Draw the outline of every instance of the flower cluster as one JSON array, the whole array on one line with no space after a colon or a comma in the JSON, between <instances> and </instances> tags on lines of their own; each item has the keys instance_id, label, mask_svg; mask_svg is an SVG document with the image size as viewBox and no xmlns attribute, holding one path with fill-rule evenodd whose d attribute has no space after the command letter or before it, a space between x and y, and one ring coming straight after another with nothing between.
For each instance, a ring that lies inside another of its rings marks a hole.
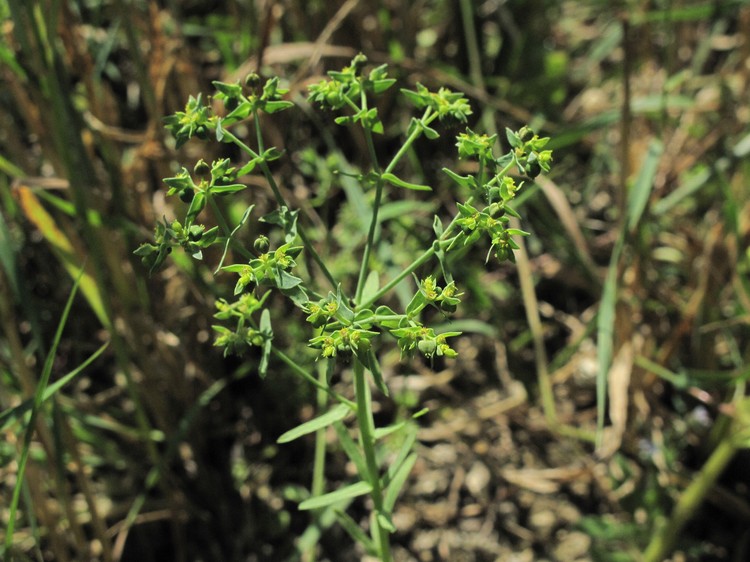
<instances>
[{"instance_id":1,"label":"flower cluster","mask_svg":"<svg viewBox=\"0 0 750 562\"><path fill-rule=\"evenodd\" d=\"M473 114L467 98L461 92L453 92L445 87L441 88L436 92L430 92L426 87L417 82L416 91L404 89L400 90L406 97L410 101L418 108L430 108L442 120L448 117L460 122L465 123L468 116Z\"/></svg>"},{"instance_id":2,"label":"flower cluster","mask_svg":"<svg viewBox=\"0 0 750 562\"><path fill-rule=\"evenodd\" d=\"M261 253L257 258L250 260L248 264L236 264L223 267L222 270L235 273L239 275L234 291L235 295L241 294L249 284L273 286L283 290L296 288L303 281L289 272L296 266L295 259L302 250L303 246L295 246L291 243L286 243L272 252Z\"/></svg>"},{"instance_id":3,"label":"flower cluster","mask_svg":"<svg viewBox=\"0 0 750 562\"><path fill-rule=\"evenodd\" d=\"M309 100L314 103L318 103L321 107L336 110L348 107L355 111L353 115L338 117L334 120L339 125L359 123L365 128L375 133L383 133L383 125L379 118L377 108L359 107L359 100L363 92L374 94L380 94L389 88L395 83L395 79L389 78L387 74L387 65L381 65L371 70L366 77L362 72L367 62L367 58L361 52L352 61L350 65L345 67L340 71L333 71L327 72L331 80L323 80L318 83L309 86Z\"/></svg>"},{"instance_id":4,"label":"flower cluster","mask_svg":"<svg viewBox=\"0 0 750 562\"><path fill-rule=\"evenodd\" d=\"M223 347L225 356L229 354L243 355L247 348L253 346L263 346L272 336L267 330L259 329L252 327L254 314L261 309L270 292L266 292L259 300L251 293L242 294L235 302L230 303L223 299L219 299L215 304L218 312L213 316L220 320L235 320L235 327L231 329L220 325L211 326L217 335L213 345Z\"/></svg>"},{"instance_id":5,"label":"flower cluster","mask_svg":"<svg viewBox=\"0 0 750 562\"><path fill-rule=\"evenodd\" d=\"M401 350L402 356L411 355L415 349L428 358L432 358L433 356L453 358L457 356L457 352L446 343L446 338L458 336L462 332L447 332L436 335L433 329L419 325L412 326L393 329L389 332L398 339L398 345Z\"/></svg>"},{"instance_id":6,"label":"flower cluster","mask_svg":"<svg viewBox=\"0 0 750 562\"><path fill-rule=\"evenodd\" d=\"M180 246L196 259L202 259L202 249L207 248L215 243L219 234L217 226L207 229L204 225L188 224L183 224L176 219L169 224L164 218L163 222L157 222L154 233L154 243L144 243L134 253L140 257L142 262L152 273L161 266L171 252L174 246Z\"/></svg>"}]
</instances>

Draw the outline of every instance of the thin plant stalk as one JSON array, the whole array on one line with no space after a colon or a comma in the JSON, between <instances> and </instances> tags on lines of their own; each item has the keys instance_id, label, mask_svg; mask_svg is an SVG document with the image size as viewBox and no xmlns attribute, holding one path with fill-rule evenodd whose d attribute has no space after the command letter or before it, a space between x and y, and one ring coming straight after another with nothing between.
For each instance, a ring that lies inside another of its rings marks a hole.
<instances>
[{"instance_id":1,"label":"thin plant stalk","mask_svg":"<svg viewBox=\"0 0 750 562\"><path fill-rule=\"evenodd\" d=\"M672 513L664 527L657 529L643 555L643 562L660 562L666 559L672 551L686 523L693 517L708 494L729 463L734 457L738 449L735 439L735 431L728 431L713 452L700 471L681 495Z\"/></svg>"},{"instance_id":2,"label":"thin plant stalk","mask_svg":"<svg viewBox=\"0 0 750 562\"><path fill-rule=\"evenodd\" d=\"M367 239L361 263L355 295L355 302L359 303L367 276L370 254L375 241L375 234L377 229L379 209L381 205L383 188L383 180L380 171L372 137L371 131L365 127L364 132L374 171L379 175L376 185L376 192ZM422 128L415 128L392 159L383 173L390 173L407 152L422 132ZM421 121L427 126L437 115L430 115L432 109L428 108L423 116ZM363 91L363 109L367 109L366 98Z\"/></svg>"},{"instance_id":3,"label":"thin plant stalk","mask_svg":"<svg viewBox=\"0 0 750 562\"><path fill-rule=\"evenodd\" d=\"M373 487L370 495L373 501L375 514L373 518L373 526L371 533L378 546L381 562L390 562L391 558L389 538L389 531L383 527L378 516L382 513L383 505L383 496L375 450L374 423L372 412L371 397L370 390L365 377L365 369L360 361L356 360L354 364L354 379L357 404L357 423L360 433L360 443L364 453L368 474L369 484Z\"/></svg>"}]
</instances>

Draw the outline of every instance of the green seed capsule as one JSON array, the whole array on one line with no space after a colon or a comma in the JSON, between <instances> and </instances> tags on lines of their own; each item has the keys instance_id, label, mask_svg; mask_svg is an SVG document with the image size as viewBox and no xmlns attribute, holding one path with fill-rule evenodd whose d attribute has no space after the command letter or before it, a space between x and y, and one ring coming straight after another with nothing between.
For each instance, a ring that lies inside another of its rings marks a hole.
<instances>
[{"instance_id":1,"label":"green seed capsule","mask_svg":"<svg viewBox=\"0 0 750 562\"><path fill-rule=\"evenodd\" d=\"M529 163L526 167L526 174L532 179L537 177L541 173L541 169L540 164L536 161Z\"/></svg>"},{"instance_id":2,"label":"green seed capsule","mask_svg":"<svg viewBox=\"0 0 750 562\"><path fill-rule=\"evenodd\" d=\"M193 198L194 198L194 194L193 190L188 188L180 192L179 197L183 202L188 203L192 202Z\"/></svg>"},{"instance_id":3,"label":"green seed capsule","mask_svg":"<svg viewBox=\"0 0 750 562\"><path fill-rule=\"evenodd\" d=\"M520 137L522 142L528 142L533 139L534 135L535 137L535 133L532 129L526 128L525 127L520 131L521 133Z\"/></svg>"},{"instance_id":4,"label":"green seed capsule","mask_svg":"<svg viewBox=\"0 0 750 562\"><path fill-rule=\"evenodd\" d=\"M237 108L239 104L239 100L236 98L229 98L224 101L225 108L230 112Z\"/></svg>"},{"instance_id":5,"label":"green seed capsule","mask_svg":"<svg viewBox=\"0 0 750 562\"><path fill-rule=\"evenodd\" d=\"M417 345L420 352L428 358L433 356L437 348L437 343L433 340L420 340Z\"/></svg>"},{"instance_id":6,"label":"green seed capsule","mask_svg":"<svg viewBox=\"0 0 750 562\"><path fill-rule=\"evenodd\" d=\"M195 164L194 171L195 175L203 179L204 179L210 176L211 169L209 165L202 159Z\"/></svg>"},{"instance_id":7,"label":"green seed capsule","mask_svg":"<svg viewBox=\"0 0 750 562\"><path fill-rule=\"evenodd\" d=\"M455 313L457 309L457 305L446 301L442 301L440 307L443 312L450 314Z\"/></svg>"}]
</instances>

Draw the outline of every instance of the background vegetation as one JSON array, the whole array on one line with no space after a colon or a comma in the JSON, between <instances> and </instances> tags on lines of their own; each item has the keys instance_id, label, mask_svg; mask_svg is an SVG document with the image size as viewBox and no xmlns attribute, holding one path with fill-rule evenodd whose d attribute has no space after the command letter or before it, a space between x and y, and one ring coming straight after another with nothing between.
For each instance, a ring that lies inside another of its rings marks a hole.
<instances>
[{"instance_id":1,"label":"background vegetation","mask_svg":"<svg viewBox=\"0 0 750 562\"><path fill-rule=\"evenodd\" d=\"M211 80L235 81L251 71L280 75L297 107L264 124L264 135L288 154L275 171L286 194L304 208L322 254L342 272L357 270L358 252L366 232L357 204L366 196L332 170L361 163L362 139L343 128L330 127L305 101L306 86L362 51L375 63L389 63L400 87L444 86L467 93L475 110L473 129L485 132L528 125L553 139L555 173L526 188L522 211L529 236L514 265L484 265L484 255L470 256L458 360L399 365L397 349L384 357L384 374L396 397L381 401L378 415L390 420L425 404L431 412L420 419L419 460L397 516L397 560L745 560L750 556L750 458L747 454L750 403L745 395L750 347L750 164L750 7L739 1L672 0L601 2L423 0L414 2L323 1L147 2L136 0L0 1L0 287L0 429L0 529L6 560L295 560L318 542L320 559L357 560L360 555L337 527L315 526L295 505L303 487L309 487L313 441L276 446L277 436L312 415L313 393L275 362L265 382L254 376L258 357L224 358L212 345L213 300L232 293L233 281L175 251L166 269L150 277L132 250L151 237L153 223L176 213L161 181L183 165L228 154L207 154L207 145L189 143L177 150L161 121L199 92L212 93ZM436 189L383 207L389 238L376 257L383 269L408 262L421 247L413 226L430 224L437 208L453 205L441 167L456 160L449 134L438 145L419 144L410 155L409 174ZM380 109L396 124L378 139L382 151L400 143L409 115L393 98ZM278 345L292 345L303 325L290 310L288 325L274 327ZM272 204L266 184L251 175L251 200L261 212ZM329 460L330 478L346 479L344 455ZM65 308L80 268L85 267L69 314ZM15 489L21 493L19 510L10 509ZM226 209L238 221L245 207ZM15 486L27 453L23 485ZM35 395L40 414L28 416Z\"/></svg>"}]
</instances>

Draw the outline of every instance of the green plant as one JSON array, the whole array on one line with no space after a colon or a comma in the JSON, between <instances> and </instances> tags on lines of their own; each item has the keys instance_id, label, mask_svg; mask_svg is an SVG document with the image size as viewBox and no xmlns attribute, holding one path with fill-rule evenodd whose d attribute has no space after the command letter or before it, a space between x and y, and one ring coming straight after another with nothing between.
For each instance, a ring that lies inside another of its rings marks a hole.
<instances>
[{"instance_id":1,"label":"green plant","mask_svg":"<svg viewBox=\"0 0 750 562\"><path fill-rule=\"evenodd\" d=\"M385 64L366 71L367 59L360 53L346 68L311 86L309 100L325 109L343 113L334 119L337 124L360 127L367 147L369 170L353 175L362 186L374 190L366 239L355 279L337 279L309 235L299 209L290 208L271 170L271 163L283 155L277 148L265 146L259 116L292 108L276 76L263 83L256 74L249 75L243 84L214 82L217 92L213 99L223 103L225 114L220 116L200 95L189 100L184 110L166 119L178 147L194 137L236 145L250 160L234 167L226 158L209 164L200 159L191 172L186 168L164 180L170 191L188 205L184 219L157 223L154 242L143 245L135 251L153 273L177 245L199 260L207 247L223 245L223 254L216 271L235 274L234 302L217 299L216 345L238 355L253 347L260 348L259 375L265 377L273 356L320 390L318 405L326 407L325 396L337 403L321 415L281 435L281 443L334 426L343 449L357 469L358 481L328 493L322 493L323 456L316 454L313 495L300 503L300 509L316 510L319 517L331 512L366 552L387 561L391 559L389 535L396 530L390 517L400 491L417 458L412 449L417 437L414 428L408 429L394 458L385 458L380 442L406 425L402 423L378 428L374 424L370 381L384 396L389 394L377 359L385 335L394 338L403 358L413 356L454 358L457 354L449 342L461 333L427 325L422 313L430 307L446 318L456 311L463 295L452 275L453 262L465 253L463 249L481 240L488 242L487 260L514 261L515 236L528 234L508 226L511 216L519 217L509 204L524 184L509 174L516 169L532 179L550 167L551 151L543 149L548 141L525 127L518 131L505 130L510 149L497 158L498 135L479 135L468 128L457 136L458 158L475 161L476 172L466 176L445 168L445 173L467 197L457 204L458 212L447 224L437 215L433 221L434 241L397 274L382 282L374 257L379 238L380 212L386 189L428 191L432 188L397 177L397 168L418 138L436 139L441 135L432 125L445 119L465 123L472 110L463 94L442 88L436 93L419 84L415 91L401 89L401 94L422 113L410 121L404 141L385 166L380 163L373 137L385 131L374 99L394 85ZM273 193L278 207L258 220L272 228L247 248L239 240L240 229L247 223L254 206L249 206L236 226L227 221L216 198L246 189L240 179L258 169ZM294 359L275 346L270 295L275 290L283 294L306 315L312 334L307 343L325 366L323 376L313 376L301 360ZM342 508L354 498L369 495L373 507L368 537ZM411 275L417 280L413 296L403 311L396 311L380 300ZM348 363L353 369L353 395L351 399L328 386L333 374ZM240 138L236 125L251 118L255 133L254 148ZM217 226L210 228L198 221L206 208L212 210ZM342 422L353 416L358 440L352 438ZM422 267L436 260L438 272L417 276ZM300 260L306 256L316 264L320 275L316 275ZM240 262L226 264L229 255L242 257Z\"/></svg>"}]
</instances>

